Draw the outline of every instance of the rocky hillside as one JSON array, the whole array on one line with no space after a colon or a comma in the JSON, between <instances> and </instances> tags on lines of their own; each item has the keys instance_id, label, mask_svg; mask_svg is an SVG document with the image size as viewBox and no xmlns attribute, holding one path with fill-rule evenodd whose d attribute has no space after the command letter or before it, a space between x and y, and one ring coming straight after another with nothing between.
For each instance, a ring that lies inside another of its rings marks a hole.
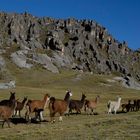
<instances>
[{"instance_id":1,"label":"rocky hillside","mask_svg":"<svg viewBox=\"0 0 140 140\"><path fill-rule=\"evenodd\" d=\"M55 19L47 17L41 18L35 17L27 13L21 14L14 14L0 13L0 77L1 79L6 76L2 76L9 71L6 68L6 60L9 60L19 67L22 68L30 69L37 64L50 71L54 73L59 73L61 68L78 70L84 72L89 71L93 73L106 74L114 73L120 75L133 77L139 81L140 81L140 52L129 49L125 41L121 43L114 38L110 35L106 28L100 25L96 22L92 20L60 19Z\"/></svg>"}]
</instances>

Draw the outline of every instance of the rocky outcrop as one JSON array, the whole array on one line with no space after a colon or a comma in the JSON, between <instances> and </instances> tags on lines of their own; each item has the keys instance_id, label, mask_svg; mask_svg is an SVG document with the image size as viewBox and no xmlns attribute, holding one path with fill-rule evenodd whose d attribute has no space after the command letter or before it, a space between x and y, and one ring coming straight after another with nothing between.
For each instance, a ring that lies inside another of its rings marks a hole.
<instances>
[{"instance_id":1,"label":"rocky outcrop","mask_svg":"<svg viewBox=\"0 0 140 140\"><path fill-rule=\"evenodd\" d=\"M0 58L0 69L3 69L5 66L5 61L3 57L1 55Z\"/></svg>"},{"instance_id":2,"label":"rocky outcrop","mask_svg":"<svg viewBox=\"0 0 140 140\"><path fill-rule=\"evenodd\" d=\"M117 81L121 82L123 87L130 88L131 89L140 90L140 85L135 79L128 76L126 77L115 77L114 80Z\"/></svg>"},{"instance_id":3,"label":"rocky outcrop","mask_svg":"<svg viewBox=\"0 0 140 140\"><path fill-rule=\"evenodd\" d=\"M18 51L11 54L11 58L14 64L15 63L18 67L22 68L26 68L29 69L34 65L27 63L27 59L26 54L27 56L27 51L21 51L23 50L19 51Z\"/></svg>"},{"instance_id":4,"label":"rocky outcrop","mask_svg":"<svg viewBox=\"0 0 140 140\"><path fill-rule=\"evenodd\" d=\"M51 58L49 57L45 54L34 54L33 57L33 61L37 62L38 63L43 65L43 67L50 71L54 73L59 73L59 71L57 67L53 64Z\"/></svg>"},{"instance_id":5,"label":"rocky outcrop","mask_svg":"<svg viewBox=\"0 0 140 140\"><path fill-rule=\"evenodd\" d=\"M42 65L46 69L55 73L58 73L61 68L73 69L83 71L83 72L88 71L95 73L102 74L119 73L120 75L133 77L139 81L140 81L140 52L129 49L127 43L118 41L110 35L106 28L100 25L96 22L91 20L87 20L65 19L66 20L59 19L55 19L47 17L41 18L35 17L27 13L21 14L12 14L0 13L0 26L3 28L0 28L0 46L1 50L8 51L7 47L8 48L13 48L10 54L12 60L17 66L21 68L25 68L29 69L33 67L35 63Z\"/></svg>"}]
</instances>

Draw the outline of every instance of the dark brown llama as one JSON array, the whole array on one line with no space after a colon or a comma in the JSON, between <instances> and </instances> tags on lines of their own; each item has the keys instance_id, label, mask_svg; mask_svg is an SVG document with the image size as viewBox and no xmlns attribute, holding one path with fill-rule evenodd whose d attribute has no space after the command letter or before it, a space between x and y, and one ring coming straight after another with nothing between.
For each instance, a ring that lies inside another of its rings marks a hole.
<instances>
[{"instance_id":1,"label":"dark brown llama","mask_svg":"<svg viewBox=\"0 0 140 140\"><path fill-rule=\"evenodd\" d=\"M0 101L0 106L9 106L9 107L13 104L13 100L15 100L15 92L10 92L10 96L9 100L4 100Z\"/></svg>"},{"instance_id":2,"label":"dark brown llama","mask_svg":"<svg viewBox=\"0 0 140 140\"><path fill-rule=\"evenodd\" d=\"M128 103L125 103L121 105L122 109L122 112L129 112L131 108L131 100L128 100Z\"/></svg>"},{"instance_id":3,"label":"dark brown llama","mask_svg":"<svg viewBox=\"0 0 140 140\"><path fill-rule=\"evenodd\" d=\"M80 113L81 115L81 109L83 108L85 101L86 97L83 93L81 99L82 100L70 100L69 107L69 113L72 113L72 110L76 110L77 114Z\"/></svg>"},{"instance_id":4,"label":"dark brown llama","mask_svg":"<svg viewBox=\"0 0 140 140\"><path fill-rule=\"evenodd\" d=\"M88 112L90 109L91 113L89 114L93 114L93 112L96 108L99 101L100 96L99 95L94 99L96 100L86 100L85 103L84 109L86 113L88 109Z\"/></svg>"},{"instance_id":5,"label":"dark brown llama","mask_svg":"<svg viewBox=\"0 0 140 140\"><path fill-rule=\"evenodd\" d=\"M64 100L60 99L56 99L53 97L50 98L49 108L50 112L51 122L55 122L54 117L56 113L59 113L60 117L59 116L59 121L62 121L62 114L63 116L65 112L66 114L69 105L70 97L71 95L72 97L72 95L71 91L67 91L65 96Z\"/></svg>"},{"instance_id":6,"label":"dark brown llama","mask_svg":"<svg viewBox=\"0 0 140 140\"><path fill-rule=\"evenodd\" d=\"M137 99L136 102L136 111L139 111L140 109L140 99Z\"/></svg>"},{"instance_id":7,"label":"dark brown llama","mask_svg":"<svg viewBox=\"0 0 140 140\"><path fill-rule=\"evenodd\" d=\"M21 117L21 111L24 107L26 100L27 102L27 97L24 97L23 101L21 102L17 101L17 105L15 109L15 113L14 116L18 115L17 114L18 111L19 117Z\"/></svg>"}]
</instances>

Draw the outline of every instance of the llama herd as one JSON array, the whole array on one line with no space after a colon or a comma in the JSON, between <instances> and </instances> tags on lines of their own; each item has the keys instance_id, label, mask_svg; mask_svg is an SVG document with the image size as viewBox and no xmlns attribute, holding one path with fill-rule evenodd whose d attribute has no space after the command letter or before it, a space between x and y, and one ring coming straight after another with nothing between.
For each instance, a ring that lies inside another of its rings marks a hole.
<instances>
[{"instance_id":1,"label":"llama herd","mask_svg":"<svg viewBox=\"0 0 140 140\"><path fill-rule=\"evenodd\" d=\"M96 100L87 100L85 94L82 94L81 100L77 100L71 99L72 94L70 90L68 92L67 90L64 99L57 99L54 97L50 97L49 94L45 94L43 100L31 100L26 98L25 96L21 103L16 99L15 94L15 92L10 92L10 97L9 99L0 101L0 119L2 122L2 129L4 126L5 122L7 122L9 128L10 126L10 118L13 117L17 116L17 111L19 115L20 118L21 116L21 109L22 111L25 106L25 120L27 120L27 122L30 122L31 118L31 114L35 113L35 118L36 120L39 119L39 121L43 121L43 112L47 106L49 106L48 107L50 114L51 122L55 122L55 118L54 120L56 114L59 114L59 121L62 121L62 116L67 115L69 116L70 115L74 112L72 111L76 111L76 114L81 114L81 110L83 107L87 115L88 113L93 114L93 112L96 108L98 104L100 97L101 96L98 96L94 99ZM121 97L117 97L117 100L115 101L108 101L107 106L108 110L108 114L112 113L116 114L120 106L122 107L122 112L137 111L139 111L140 109L140 99L134 100L134 103L131 103L131 99L127 101L129 102L121 105L121 101Z\"/></svg>"}]
</instances>

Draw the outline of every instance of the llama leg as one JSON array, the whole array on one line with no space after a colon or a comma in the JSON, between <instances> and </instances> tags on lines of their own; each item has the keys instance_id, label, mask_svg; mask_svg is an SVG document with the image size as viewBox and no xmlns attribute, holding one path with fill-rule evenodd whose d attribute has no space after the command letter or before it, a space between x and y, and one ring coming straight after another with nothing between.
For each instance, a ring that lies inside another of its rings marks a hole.
<instances>
[{"instance_id":1,"label":"llama leg","mask_svg":"<svg viewBox=\"0 0 140 140\"><path fill-rule=\"evenodd\" d=\"M87 108L87 115L90 115L91 109L89 108Z\"/></svg>"},{"instance_id":2,"label":"llama leg","mask_svg":"<svg viewBox=\"0 0 140 140\"><path fill-rule=\"evenodd\" d=\"M19 116L21 119L21 114L19 109Z\"/></svg>"},{"instance_id":3,"label":"llama leg","mask_svg":"<svg viewBox=\"0 0 140 140\"><path fill-rule=\"evenodd\" d=\"M25 115L25 119L27 119L28 113L26 110Z\"/></svg>"},{"instance_id":4,"label":"llama leg","mask_svg":"<svg viewBox=\"0 0 140 140\"><path fill-rule=\"evenodd\" d=\"M70 107L69 112L70 115L72 113L72 109Z\"/></svg>"},{"instance_id":5,"label":"llama leg","mask_svg":"<svg viewBox=\"0 0 140 140\"><path fill-rule=\"evenodd\" d=\"M10 123L9 119L5 122L7 122L9 129L10 127Z\"/></svg>"},{"instance_id":6,"label":"llama leg","mask_svg":"<svg viewBox=\"0 0 140 140\"><path fill-rule=\"evenodd\" d=\"M7 121L4 120L2 124L2 129L4 127L4 123Z\"/></svg>"},{"instance_id":7,"label":"llama leg","mask_svg":"<svg viewBox=\"0 0 140 140\"><path fill-rule=\"evenodd\" d=\"M65 116L69 116L69 112L68 107L66 111L64 114Z\"/></svg>"},{"instance_id":8,"label":"llama leg","mask_svg":"<svg viewBox=\"0 0 140 140\"><path fill-rule=\"evenodd\" d=\"M25 120L26 119L28 123L32 121L31 120L30 113L29 113L25 116Z\"/></svg>"},{"instance_id":9,"label":"llama leg","mask_svg":"<svg viewBox=\"0 0 140 140\"><path fill-rule=\"evenodd\" d=\"M114 114L116 115L117 110L114 110Z\"/></svg>"},{"instance_id":10,"label":"llama leg","mask_svg":"<svg viewBox=\"0 0 140 140\"><path fill-rule=\"evenodd\" d=\"M41 110L39 117L40 115L40 121L43 121L44 120L43 116L43 112Z\"/></svg>"},{"instance_id":11,"label":"llama leg","mask_svg":"<svg viewBox=\"0 0 140 140\"><path fill-rule=\"evenodd\" d=\"M86 105L84 108L85 113L87 110Z\"/></svg>"},{"instance_id":12,"label":"llama leg","mask_svg":"<svg viewBox=\"0 0 140 140\"><path fill-rule=\"evenodd\" d=\"M78 108L78 113L81 114L81 110L79 109Z\"/></svg>"},{"instance_id":13,"label":"llama leg","mask_svg":"<svg viewBox=\"0 0 140 140\"><path fill-rule=\"evenodd\" d=\"M13 112L14 115L12 116L16 116L17 112L17 110L14 110L14 114Z\"/></svg>"},{"instance_id":14,"label":"llama leg","mask_svg":"<svg viewBox=\"0 0 140 140\"><path fill-rule=\"evenodd\" d=\"M35 112L35 119L36 121L39 117L40 120L40 113L39 112Z\"/></svg>"},{"instance_id":15,"label":"llama leg","mask_svg":"<svg viewBox=\"0 0 140 140\"><path fill-rule=\"evenodd\" d=\"M108 114L112 113L111 112L111 109L109 107Z\"/></svg>"},{"instance_id":16,"label":"llama leg","mask_svg":"<svg viewBox=\"0 0 140 140\"><path fill-rule=\"evenodd\" d=\"M19 116L19 110L16 110L16 115Z\"/></svg>"},{"instance_id":17,"label":"llama leg","mask_svg":"<svg viewBox=\"0 0 140 140\"><path fill-rule=\"evenodd\" d=\"M62 116L59 117L59 118L60 123L61 122L63 121Z\"/></svg>"},{"instance_id":18,"label":"llama leg","mask_svg":"<svg viewBox=\"0 0 140 140\"><path fill-rule=\"evenodd\" d=\"M54 115L55 117L55 112L51 112L50 115L52 124L53 123L55 122Z\"/></svg>"},{"instance_id":19,"label":"llama leg","mask_svg":"<svg viewBox=\"0 0 140 140\"><path fill-rule=\"evenodd\" d=\"M123 109L122 107L122 112L124 112Z\"/></svg>"},{"instance_id":20,"label":"llama leg","mask_svg":"<svg viewBox=\"0 0 140 140\"><path fill-rule=\"evenodd\" d=\"M93 109L91 109L91 115L93 115Z\"/></svg>"}]
</instances>

